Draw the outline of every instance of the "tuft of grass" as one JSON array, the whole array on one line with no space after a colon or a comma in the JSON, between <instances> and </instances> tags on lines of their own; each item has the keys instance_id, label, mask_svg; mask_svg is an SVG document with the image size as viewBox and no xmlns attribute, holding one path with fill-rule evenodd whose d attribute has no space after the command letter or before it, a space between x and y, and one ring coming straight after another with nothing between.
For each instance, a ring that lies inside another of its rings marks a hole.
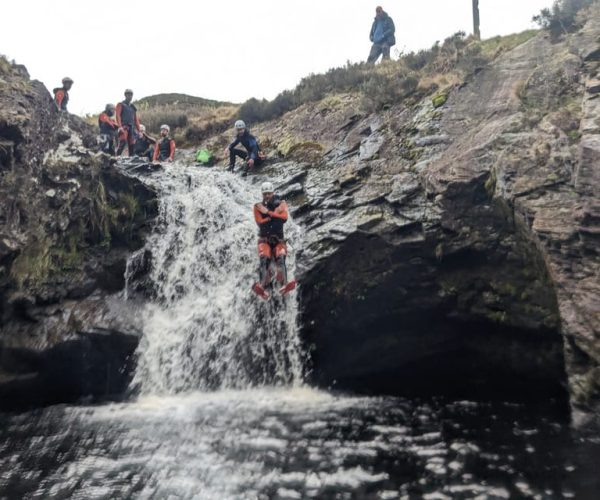
<instances>
[{"instance_id":1,"label":"tuft of grass","mask_svg":"<svg viewBox=\"0 0 600 500\"><path fill-rule=\"evenodd\" d=\"M511 50L528 41L539 33L539 30L533 29L505 36L497 36L480 42L482 56L490 58L495 58L503 53Z\"/></svg>"},{"instance_id":2,"label":"tuft of grass","mask_svg":"<svg viewBox=\"0 0 600 500\"><path fill-rule=\"evenodd\" d=\"M47 278L50 273L52 263L50 249L50 242L44 238L27 246L24 250L13 262L10 271L11 278L15 281L19 289L29 286L34 286L42 284Z\"/></svg>"},{"instance_id":3,"label":"tuft of grass","mask_svg":"<svg viewBox=\"0 0 600 500\"><path fill-rule=\"evenodd\" d=\"M12 66L5 56L1 55L0 56L0 75L7 75L11 73L12 71Z\"/></svg>"}]
</instances>

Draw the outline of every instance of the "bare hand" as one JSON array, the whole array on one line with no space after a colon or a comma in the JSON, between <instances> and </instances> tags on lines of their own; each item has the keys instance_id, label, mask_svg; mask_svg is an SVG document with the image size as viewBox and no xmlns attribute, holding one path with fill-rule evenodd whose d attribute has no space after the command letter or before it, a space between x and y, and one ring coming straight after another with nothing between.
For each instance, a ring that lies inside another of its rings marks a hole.
<instances>
[{"instance_id":1,"label":"bare hand","mask_svg":"<svg viewBox=\"0 0 600 500\"><path fill-rule=\"evenodd\" d=\"M268 214L269 210L262 204L258 204L257 208L261 214L266 215Z\"/></svg>"},{"instance_id":2,"label":"bare hand","mask_svg":"<svg viewBox=\"0 0 600 500\"><path fill-rule=\"evenodd\" d=\"M249 159L247 163L248 167L251 168L254 166L254 161L253 159Z\"/></svg>"}]
</instances>

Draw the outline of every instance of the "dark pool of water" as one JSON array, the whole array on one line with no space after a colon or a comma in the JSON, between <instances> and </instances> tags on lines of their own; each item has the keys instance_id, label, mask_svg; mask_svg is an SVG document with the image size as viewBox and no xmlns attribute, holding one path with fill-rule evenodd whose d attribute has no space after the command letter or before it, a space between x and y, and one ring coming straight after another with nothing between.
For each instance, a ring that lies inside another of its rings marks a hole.
<instances>
[{"instance_id":1,"label":"dark pool of water","mask_svg":"<svg viewBox=\"0 0 600 500\"><path fill-rule=\"evenodd\" d=\"M306 388L195 393L183 396L146 398L130 403L89 406L59 406L18 414L0 414L0 498L5 499L285 499L308 498L331 499L561 498L600 499L600 437L573 433L564 419L551 410L512 404L432 401L338 396Z\"/></svg>"}]
</instances>

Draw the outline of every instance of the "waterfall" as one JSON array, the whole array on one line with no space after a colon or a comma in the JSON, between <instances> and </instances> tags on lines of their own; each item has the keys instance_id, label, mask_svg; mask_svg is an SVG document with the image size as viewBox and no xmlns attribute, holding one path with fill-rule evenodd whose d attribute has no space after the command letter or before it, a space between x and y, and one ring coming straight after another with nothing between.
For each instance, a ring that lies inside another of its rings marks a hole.
<instances>
[{"instance_id":1,"label":"waterfall","mask_svg":"<svg viewBox=\"0 0 600 500\"><path fill-rule=\"evenodd\" d=\"M175 163L143 180L157 188L159 200L159 216L153 232L138 255L150 255L149 285L150 295L143 307L143 335L137 352L138 364L132 385L143 394L175 393L192 390L236 389L267 385L299 385L302 381L302 355L297 333L297 303L295 294L264 303L251 292L251 286L257 279L257 230L252 211L253 204L260 200L259 189L237 176L214 169L188 167ZM286 233L290 254L288 260L289 276L294 276L294 249L299 247L301 233L291 220L287 222ZM136 267L130 262L127 269Z\"/></svg>"}]
</instances>

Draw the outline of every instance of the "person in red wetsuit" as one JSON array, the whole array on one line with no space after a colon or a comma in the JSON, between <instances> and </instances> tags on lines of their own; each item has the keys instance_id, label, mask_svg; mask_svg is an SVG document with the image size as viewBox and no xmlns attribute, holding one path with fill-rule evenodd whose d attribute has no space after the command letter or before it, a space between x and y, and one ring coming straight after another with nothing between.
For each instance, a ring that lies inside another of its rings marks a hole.
<instances>
[{"instance_id":1,"label":"person in red wetsuit","mask_svg":"<svg viewBox=\"0 0 600 500\"><path fill-rule=\"evenodd\" d=\"M263 200L255 205L253 210L255 220L259 228L258 252L259 256L259 282L253 286L253 291L264 299L270 298L267 289L271 283L271 277L270 268L274 258L276 266L276 280L280 287L279 291L283 296L295 287L296 281L288 282L287 276L286 259L288 252L283 229L288 217L288 207L286 202L278 197L274 192L273 184L265 181L261 186Z\"/></svg>"},{"instance_id":2,"label":"person in red wetsuit","mask_svg":"<svg viewBox=\"0 0 600 500\"><path fill-rule=\"evenodd\" d=\"M107 104L104 111L99 115L98 122L100 132L99 141L100 150L115 157L115 143L119 126L113 117L115 113L115 106L112 104Z\"/></svg>"},{"instance_id":3,"label":"person in red wetsuit","mask_svg":"<svg viewBox=\"0 0 600 500\"><path fill-rule=\"evenodd\" d=\"M117 154L121 155L126 145L128 147L128 152L129 156L133 156L134 152L134 145L136 141L137 134L139 134L140 122L137 113L137 108L132 104L133 92L131 89L126 89L124 94L126 98L116 106L116 120L119 126L119 144Z\"/></svg>"},{"instance_id":4,"label":"person in red wetsuit","mask_svg":"<svg viewBox=\"0 0 600 500\"><path fill-rule=\"evenodd\" d=\"M69 99L68 91L71 89L73 82L72 78L66 77L62 79L63 86L58 88L53 89L54 97L54 102L58 110L66 112Z\"/></svg>"},{"instance_id":5,"label":"person in red wetsuit","mask_svg":"<svg viewBox=\"0 0 600 500\"><path fill-rule=\"evenodd\" d=\"M175 150L176 147L175 142L169 135L170 131L169 125L163 124L160 130L161 137L158 141L154 149L153 162L172 162L174 158Z\"/></svg>"}]
</instances>

